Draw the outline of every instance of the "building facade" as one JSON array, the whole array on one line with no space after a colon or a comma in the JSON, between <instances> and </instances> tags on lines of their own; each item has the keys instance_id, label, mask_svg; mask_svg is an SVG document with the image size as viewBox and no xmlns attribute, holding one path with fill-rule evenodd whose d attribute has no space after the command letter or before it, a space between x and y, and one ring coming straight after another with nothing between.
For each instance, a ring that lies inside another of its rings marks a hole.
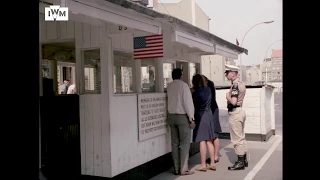
<instances>
[{"instance_id":1,"label":"building facade","mask_svg":"<svg viewBox=\"0 0 320 180\"><path fill-rule=\"evenodd\" d=\"M282 56L282 49L277 49L279 50L272 50L272 53L271 58L266 58L261 65L261 80L267 82L267 83L276 82L282 82L282 71L283 73L282 66L283 59Z\"/></svg>"},{"instance_id":2,"label":"building facade","mask_svg":"<svg viewBox=\"0 0 320 180\"><path fill-rule=\"evenodd\" d=\"M169 14L185 21L204 30L209 32L209 25L210 17L206 15L206 14L199 6L194 0L182 0L177 3L162 3L157 0L153 0L153 10L166 14ZM201 69L202 73L210 79L214 81L215 85L220 86L226 85L230 85L230 81L229 83L224 76L225 64L230 64L235 65L235 59L239 58L236 56L229 56L227 53L225 56L217 55L201 55ZM192 77L192 72L191 75Z\"/></svg>"},{"instance_id":3,"label":"building facade","mask_svg":"<svg viewBox=\"0 0 320 180\"><path fill-rule=\"evenodd\" d=\"M246 77L245 79L246 84L253 84L257 83L260 79L260 65L253 65L251 66L246 66L245 73L246 73Z\"/></svg>"}]
</instances>

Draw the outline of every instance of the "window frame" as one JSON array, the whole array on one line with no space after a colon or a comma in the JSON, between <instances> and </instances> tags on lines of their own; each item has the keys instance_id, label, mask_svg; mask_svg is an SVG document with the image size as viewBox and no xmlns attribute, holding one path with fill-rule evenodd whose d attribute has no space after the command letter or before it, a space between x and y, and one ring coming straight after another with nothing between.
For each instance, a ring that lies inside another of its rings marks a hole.
<instances>
[{"instance_id":1,"label":"window frame","mask_svg":"<svg viewBox=\"0 0 320 180\"><path fill-rule=\"evenodd\" d=\"M124 92L118 93L114 92L114 88L116 88L114 77L115 71L115 52L117 52L121 54L127 54L130 56L130 60L133 62L132 69L132 78L133 84L137 84L137 73L136 63L134 59L134 55L132 51L128 51L121 49L117 49L113 48L112 51L111 66L112 64L112 90L111 88L113 96L122 96L135 95L139 92L138 91L137 85L133 85L134 92Z\"/></svg>"},{"instance_id":2,"label":"window frame","mask_svg":"<svg viewBox=\"0 0 320 180\"><path fill-rule=\"evenodd\" d=\"M173 69L177 68L176 67L176 60L164 59L163 60L162 67L164 63L168 63L173 64ZM167 92L167 88L164 87L164 92ZM164 69L163 70L164 72Z\"/></svg>"},{"instance_id":3,"label":"window frame","mask_svg":"<svg viewBox=\"0 0 320 180\"><path fill-rule=\"evenodd\" d=\"M102 83L103 79L101 71L101 49L102 51L101 47L91 47L89 48L82 48L80 49L81 59L81 70L80 68L81 73L81 77L79 78L81 81L80 90L82 91L76 93L78 94L82 94L97 95L101 95L102 93L102 86L100 83L100 92L98 92L95 90L91 91L85 90L85 71L84 69L89 66L85 66L84 60L85 62L84 56L84 52L87 51L95 50L99 50L100 64L100 80ZM77 66L76 67L77 69Z\"/></svg>"},{"instance_id":4,"label":"window frame","mask_svg":"<svg viewBox=\"0 0 320 180\"><path fill-rule=\"evenodd\" d=\"M139 85L140 83L139 88L137 85L137 88L141 89L141 93L139 90L140 94L160 93L159 90L159 85L160 85L162 84L158 82L158 80L161 73L163 77L163 73L158 72L160 71L159 64L160 63L156 62L160 60L160 58L147 58L145 59L151 60L153 60L155 69L155 82L156 80L155 87L156 87L154 92L146 92L142 91L142 78L141 74L142 66L142 62L139 63L139 77L137 78L140 78ZM143 61L144 59L142 59L138 61ZM163 63L160 64L163 66ZM163 70L162 67L161 69Z\"/></svg>"}]
</instances>

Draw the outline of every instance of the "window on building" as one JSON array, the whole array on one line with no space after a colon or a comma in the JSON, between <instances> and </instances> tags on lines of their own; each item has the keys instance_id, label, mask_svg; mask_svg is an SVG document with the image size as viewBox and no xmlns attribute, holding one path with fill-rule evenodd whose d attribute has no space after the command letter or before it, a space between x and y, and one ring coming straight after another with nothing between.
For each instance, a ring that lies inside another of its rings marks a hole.
<instances>
[{"instance_id":1,"label":"window on building","mask_svg":"<svg viewBox=\"0 0 320 180\"><path fill-rule=\"evenodd\" d=\"M84 67L84 80L85 88L84 86L85 93L101 94L101 77L100 58L100 49L93 49L91 50L85 50L83 51Z\"/></svg>"},{"instance_id":2,"label":"window on building","mask_svg":"<svg viewBox=\"0 0 320 180\"><path fill-rule=\"evenodd\" d=\"M142 92L156 92L156 64L155 59L142 59L141 62L141 84Z\"/></svg>"},{"instance_id":3,"label":"window on building","mask_svg":"<svg viewBox=\"0 0 320 180\"><path fill-rule=\"evenodd\" d=\"M113 55L114 63L113 73L114 87L114 93L117 94L121 94L137 92L133 85L133 81L134 77L133 70L134 61L132 57L132 53L128 53L119 51L114 51L114 57Z\"/></svg>"},{"instance_id":4,"label":"window on building","mask_svg":"<svg viewBox=\"0 0 320 180\"><path fill-rule=\"evenodd\" d=\"M172 63L163 63L163 68L164 84L164 89L166 89L168 84L173 81L172 76L172 71L174 68L174 64Z\"/></svg>"}]
</instances>

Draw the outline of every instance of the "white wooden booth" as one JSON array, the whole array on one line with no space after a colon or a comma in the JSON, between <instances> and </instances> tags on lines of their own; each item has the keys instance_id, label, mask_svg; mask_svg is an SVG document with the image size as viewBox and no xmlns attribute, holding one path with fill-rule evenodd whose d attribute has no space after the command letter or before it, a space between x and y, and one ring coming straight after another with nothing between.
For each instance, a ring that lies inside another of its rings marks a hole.
<instances>
[{"instance_id":1,"label":"white wooden booth","mask_svg":"<svg viewBox=\"0 0 320 180\"><path fill-rule=\"evenodd\" d=\"M162 19L149 16L104 0L79 0L75 1L69 0L67 4L69 11L69 21L61 22L54 21L52 22L44 21L44 8L50 5L39 2L40 41L42 54L47 54L46 58L51 62L53 80L62 81L56 75L59 63L64 66L62 62L57 62L57 56L50 57L50 52L54 50L48 47L66 47L67 55L66 63L74 63L68 66L74 69L74 81L80 100L80 124L81 174L104 177L112 177L171 152L170 135L169 130L166 124L166 96L165 91L167 84L171 82L171 72L173 68L179 67L183 68L185 82L190 83L192 75L196 73L201 73L200 64L201 55L218 54L234 57L244 51L228 49L222 40L218 42L208 40L204 35L193 35L183 25L167 22ZM133 37L153 35L154 34L163 34L163 58L154 58L138 60L133 60ZM60 4L60 1L46 0L47 3ZM40 63L44 62L45 58L41 58Z\"/></svg>"}]
</instances>

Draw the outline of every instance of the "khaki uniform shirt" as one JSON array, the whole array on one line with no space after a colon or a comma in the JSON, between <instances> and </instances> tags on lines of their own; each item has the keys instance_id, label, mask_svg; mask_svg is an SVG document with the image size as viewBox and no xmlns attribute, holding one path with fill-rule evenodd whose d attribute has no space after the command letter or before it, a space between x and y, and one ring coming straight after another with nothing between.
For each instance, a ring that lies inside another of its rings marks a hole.
<instances>
[{"instance_id":1,"label":"khaki uniform shirt","mask_svg":"<svg viewBox=\"0 0 320 180\"><path fill-rule=\"evenodd\" d=\"M237 99L237 103L235 104L242 107L243 101L246 93L246 89L245 85L241 80L240 82L239 78L236 78L232 83L232 85L230 89L231 97L236 97Z\"/></svg>"}]
</instances>

